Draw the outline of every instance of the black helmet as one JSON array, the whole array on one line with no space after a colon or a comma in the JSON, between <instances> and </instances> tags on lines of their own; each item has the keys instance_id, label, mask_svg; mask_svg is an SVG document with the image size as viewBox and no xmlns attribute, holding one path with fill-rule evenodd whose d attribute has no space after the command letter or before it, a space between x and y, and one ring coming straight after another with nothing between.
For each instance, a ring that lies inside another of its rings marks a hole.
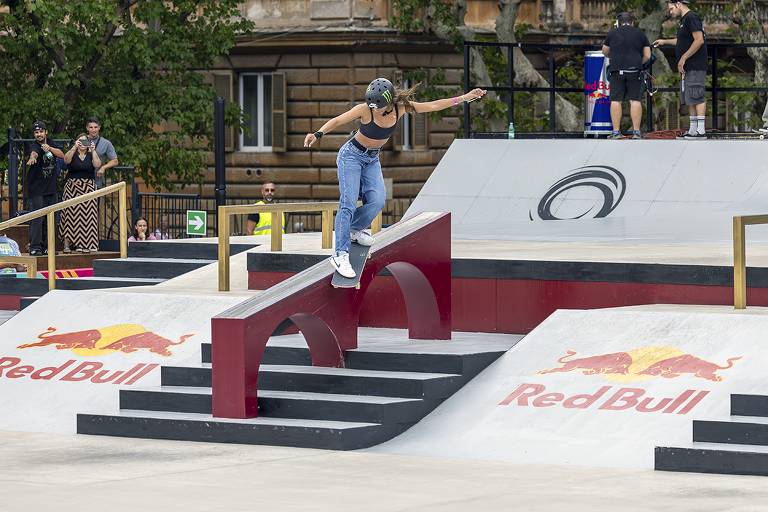
<instances>
[{"instance_id":1,"label":"black helmet","mask_svg":"<svg viewBox=\"0 0 768 512\"><path fill-rule=\"evenodd\" d=\"M391 81L385 78L377 78L370 83L365 94L365 101L368 106L372 108L382 108L387 106L392 103L395 93L395 89Z\"/></svg>"}]
</instances>

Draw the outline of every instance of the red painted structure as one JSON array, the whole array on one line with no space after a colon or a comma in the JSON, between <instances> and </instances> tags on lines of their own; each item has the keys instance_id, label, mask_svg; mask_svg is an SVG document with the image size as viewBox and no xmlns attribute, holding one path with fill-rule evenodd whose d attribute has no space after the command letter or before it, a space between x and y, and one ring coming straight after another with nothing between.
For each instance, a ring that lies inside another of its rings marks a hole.
<instances>
[{"instance_id":1,"label":"red painted structure","mask_svg":"<svg viewBox=\"0 0 768 512\"><path fill-rule=\"evenodd\" d=\"M265 348L271 334L280 323L288 318L299 328L308 344L313 366L344 367L344 351L357 347L357 333L363 301L375 276L385 268L391 273L401 291L408 320L409 337L413 339L451 339L451 246L450 213L423 213L411 219L402 221L378 235L360 280L360 289L335 289L330 285L333 269L325 260L284 281L255 297L212 318L212 412L215 417L248 418L257 416L257 385L259 368Z\"/></svg>"},{"instance_id":2,"label":"red painted structure","mask_svg":"<svg viewBox=\"0 0 768 512\"><path fill-rule=\"evenodd\" d=\"M452 295L452 327L454 331L524 334L532 330L557 309L588 309L653 304L733 305L733 286L661 283L653 282L648 283L551 279L524 279L453 277L451 285ZM365 327L404 328L407 323L407 315L399 288L391 276L382 275L376 277L369 287L361 308L360 325ZM295 274L287 272L250 272L248 286L252 289L266 289ZM768 287L748 287L748 302L749 306L768 306Z\"/></svg>"}]
</instances>

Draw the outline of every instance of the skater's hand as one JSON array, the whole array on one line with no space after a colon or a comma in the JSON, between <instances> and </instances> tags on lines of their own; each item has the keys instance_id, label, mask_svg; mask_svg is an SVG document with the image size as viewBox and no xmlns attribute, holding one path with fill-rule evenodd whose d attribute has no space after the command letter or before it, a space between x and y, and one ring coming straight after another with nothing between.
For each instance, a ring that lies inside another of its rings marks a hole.
<instances>
[{"instance_id":1,"label":"skater's hand","mask_svg":"<svg viewBox=\"0 0 768 512\"><path fill-rule=\"evenodd\" d=\"M305 138L304 143L304 147L311 147L317 140L316 136L312 133L308 133Z\"/></svg>"},{"instance_id":2,"label":"skater's hand","mask_svg":"<svg viewBox=\"0 0 768 512\"><path fill-rule=\"evenodd\" d=\"M466 102L470 102L483 97L488 91L477 88L468 92L463 95L463 100Z\"/></svg>"}]
</instances>

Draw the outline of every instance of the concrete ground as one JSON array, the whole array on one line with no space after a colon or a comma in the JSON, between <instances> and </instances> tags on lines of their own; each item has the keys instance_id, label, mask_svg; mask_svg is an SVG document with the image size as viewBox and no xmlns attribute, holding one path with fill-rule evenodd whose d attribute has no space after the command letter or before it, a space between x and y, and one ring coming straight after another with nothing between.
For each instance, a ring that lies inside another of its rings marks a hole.
<instances>
[{"instance_id":1,"label":"concrete ground","mask_svg":"<svg viewBox=\"0 0 768 512\"><path fill-rule=\"evenodd\" d=\"M764 477L725 476L553 466L525 466L498 462L388 455L363 452L334 452L304 449L78 436L0 432L0 511L23 512L36 509L65 511L183 511L187 512L290 511L420 511L623 511L749 511L768 510L768 486Z\"/></svg>"}]
</instances>

